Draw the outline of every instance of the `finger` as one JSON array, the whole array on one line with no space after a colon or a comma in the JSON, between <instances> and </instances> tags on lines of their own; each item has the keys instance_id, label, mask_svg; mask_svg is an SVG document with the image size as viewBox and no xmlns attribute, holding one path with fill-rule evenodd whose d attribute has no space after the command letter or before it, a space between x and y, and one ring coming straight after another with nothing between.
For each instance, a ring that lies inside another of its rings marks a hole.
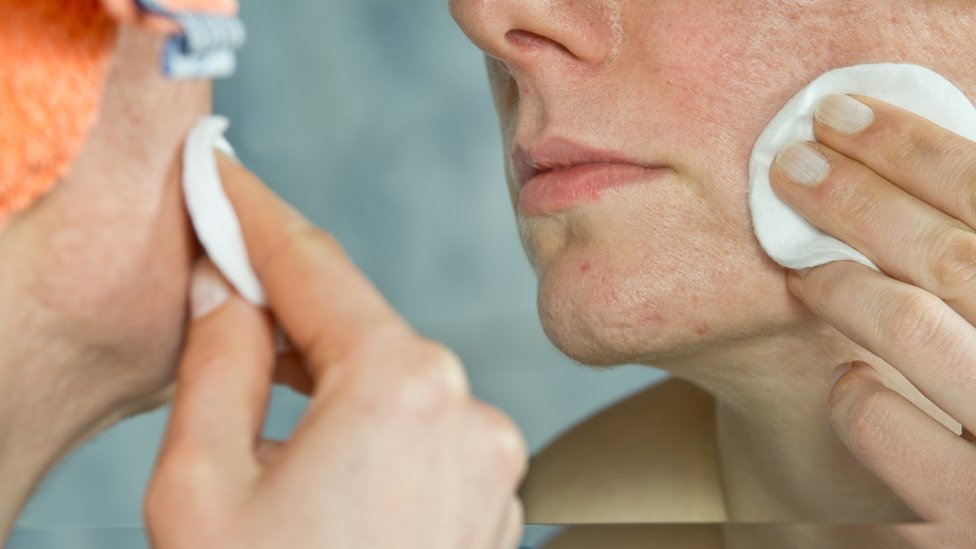
<instances>
[{"instance_id":1,"label":"finger","mask_svg":"<svg viewBox=\"0 0 976 549\"><path fill-rule=\"evenodd\" d=\"M473 423L471 433L487 442L490 448L487 454L491 456L492 465L499 474L497 486L507 498L514 494L527 472L529 461L529 452L527 443L521 431L508 415L496 407L482 402L475 402L472 407Z\"/></svg>"},{"instance_id":2,"label":"finger","mask_svg":"<svg viewBox=\"0 0 976 549\"><path fill-rule=\"evenodd\" d=\"M524 512L522 504L518 498L514 498L509 504L502 522L497 541L491 545L491 549L515 549L519 547L522 540L523 532Z\"/></svg>"},{"instance_id":3,"label":"finger","mask_svg":"<svg viewBox=\"0 0 976 549\"><path fill-rule=\"evenodd\" d=\"M924 394L955 419L972 430L976 426L976 408L972 404L976 389L976 376L973 371L972 356L976 341L972 325L934 296L916 287L897 281L857 263L842 261L818 267L802 278L792 275L788 276L788 285L792 293L818 316L824 319L853 341L886 361L897 369Z\"/></svg>"},{"instance_id":4,"label":"finger","mask_svg":"<svg viewBox=\"0 0 976 549\"><path fill-rule=\"evenodd\" d=\"M362 275L331 236L315 227L273 193L256 177L239 164L218 154L219 169L228 195L240 219L251 262L266 291L273 312L296 347L307 359L311 375L320 378L326 365L344 357L369 340L391 331L408 332L407 324L397 315L371 283Z\"/></svg>"},{"instance_id":5,"label":"finger","mask_svg":"<svg viewBox=\"0 0 976 549\"><path fill-rule=\"evenodd\" d=\"M489 516L493 516L500 511L505 513L499 517L504 521L494 526L494 532L492 548L517 546L520 539L523 509L516 493L518 486L526 473L528 465L528 447L522 434L513 421L501 410L487 403L475 401L470 408L471 422L468 430L471 448L481 449L478 453L482 464L488 467L489 474L493 481L489 489L483 490L482 501Z\"/></svg>"},{"instance_id":6,"label":"finger","mask_svg":"<svg viewBox=\"0 0 976 549\"><path fill-rule=\"evenodd\" d=\"M891 276L924 289L939 297L965 317L976 322L976 235L970 227L920 200L877 174L862 164L822 145L799 143L786 149L778 157L770 176L773 187L777 194L816 226L856 248ZM804 167L808 170L819 161L826 162L824 172L813 186L795 184L803 172L796 169Z\"/></svg>"},{"instance_id":7,"label":"finger","mask_svg":"<svg viewBox=\"0 0 976 549\"><path fill-rule=\"evenodd\" d=\"M861 96L830 96L817 109L815 130L818 141L865 165L881 176L914 196L972 227L976 225L976 144L922 117L884 102ZM830 126L844 126L842 121L851 119L844 113L857 111L866 123L854 124L855 130L834 129Z\"/></svg>"},{"instance_id":8,"label":"finger","mask_svg":"<svg viewBox=\"0 0 976 549\"><path fill-rule=\"evenodd\" d=\"M876 372L868 364L858 363L837 381L831 395L830 419L839 437L857 459L883 481L921 518L930 521L939 521L951 518L945 515L954 507L946 502L967 502L976 478L972 469L976 463L972 446L931 418L900 395L884 386Z\"/></svg>"},{"instance_id":9,"label":"finger","mask_svg":"<svg viewBox=\"0 0 976 549\"><path fill-rule=\"evenodd\" d=\"M180 367L167 436L166 446L168 450L188 451L224 463L232 461L253 461L255 446L263 424L270 390L274 355L272 323L265 313L249 305L232 290L209 261L203 261L195 268L191 297L194 318L190 322L186 346Z\"/></svg>"}]
</instances>

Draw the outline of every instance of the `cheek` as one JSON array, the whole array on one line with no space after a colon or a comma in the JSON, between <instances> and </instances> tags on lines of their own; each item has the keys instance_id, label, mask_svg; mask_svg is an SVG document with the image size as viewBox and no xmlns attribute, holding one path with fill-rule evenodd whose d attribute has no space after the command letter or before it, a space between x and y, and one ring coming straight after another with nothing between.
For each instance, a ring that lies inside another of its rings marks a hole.
<instances>
[{"instance_id":1,"label":"cheek","mask_svg":"<svg viewBox=\"0 0 976 549\"><path fill-rule=\"evenodd\" d=\"M604 200L562 220L537 220L532 224L530 249L534 249L540 279L539 298L540 317L548 335L566 354L582 362L597 365L648 361L676 349L701 345L712 339L746 331L764 331L786 319L780 313L789 299L781 272L756 247L744 215L732 218L714 208L681 182L668 189L636 189ZM745 319L741 314L742 306L749 306L755 314Z\"/></svg>"},{"instance_id":2,"label":"cheek","mask_svg":"<svg viewBox=\"0 0 976 549\"><path fill-rule=\"evenodd\" d=\"M176 171L172 171L165 180L148 185L130 182L131 191L120 191L116 197L91 199L93 185L70 178L59 185L58 189L12 225L0 248L0 256L20 258L19 268L7 273L21 290L20 299L27 300L52 325L80 346L135 350L142 355L146 349L172 348L179 340L185 315L185 299L191 262L195 251L188 224L183 213ZM96 178L96 183L109 184Z\"/></svg>"},{"instance_id":3,"label":"cheek","mask_svg":"<svg viewBox=\"0 0 976 549\"><path fill-rule=\"evenodd\" d=\"M764 126L793 94L814 76L831 67L827 48L812 49L803 36L813 36L813 26L819 19L814 12L827 7L798 6L791 2L755 0L749 1L682 1L643 5L638 22L653 21L649 29L633 29L632 57L639 64L640 78L648 83L646 101L662 104L658 114L668 126L672 143L684 152L701 157L703 151L721 151L740 160L745 157Z\"/></svg>"}]
</instances>

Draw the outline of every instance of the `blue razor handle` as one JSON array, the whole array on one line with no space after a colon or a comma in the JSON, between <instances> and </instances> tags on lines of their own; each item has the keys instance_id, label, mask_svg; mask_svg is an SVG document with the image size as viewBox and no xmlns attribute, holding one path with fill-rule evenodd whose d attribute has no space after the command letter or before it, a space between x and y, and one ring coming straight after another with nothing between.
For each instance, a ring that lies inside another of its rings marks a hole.
<instances>
[{"instance_id":1,"label":"blue razor handle","mask_svg":"<svg viewBox=\"0 0 976 549\"><path fill-rule=\"evenodd\" d=\"M226 17L203 13L175 12L165 7L157 0L136 0L137 5L144 11L167 18L175 22L181 29L180 33L172 36L167 40L162 53L162 64L164 75L176 79L212 79L229 77L236 71L236 51L242 47L246 41L246 30L242 22L236 17Z\"/></svg>"}]
</instances>

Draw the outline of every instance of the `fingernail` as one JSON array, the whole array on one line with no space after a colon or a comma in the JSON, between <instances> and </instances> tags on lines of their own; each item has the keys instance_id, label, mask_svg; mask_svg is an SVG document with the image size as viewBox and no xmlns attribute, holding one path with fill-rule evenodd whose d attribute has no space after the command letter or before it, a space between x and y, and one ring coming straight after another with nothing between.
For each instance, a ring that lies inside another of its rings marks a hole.
<instances>
[{"instance_id":1,"label":"fingernail","mask_svg":"<svg viewBox=\"0 0 976 549\"><path fill-rule=\"evenodd\" d=\"M855 135L870 126L874 119L874 112L869 106L847 95L832 95L823 99L819 104L815 112L815 117L818 122L826 126L837 133L844 135Z\"/></svg>"},{"instance_id":2,"label":"fingernail","mask_svg":"<svg viewBox=\"0 0 976 549\"><path fill-rule=\"evenodd\" d=\"M195 267L192 280L190 300L191 308L191 316L194 321L208 315L226 303L230 296L230 288L215 268L204 262L202 262Z\"/></svg>"},{"instance_id":3,"label":"fingernail","mask_svg":"<svg viewBox=\"0 0 976 549\"><path fill-rule=\"evenodd\" d=\"M806 142L796 142L781 150L775 161L775 166L788 178L793 182L800 185L810 187L817 185L825 179L830 170L830 164L827 158L815 148Z\"/></svg>"},{"instance_id":4,"label":"fingernail","mask_svg":"<svg viewBox=\"0 0 976 549\"><path fill-rule=\"evenodd\" d=\"M837 383L841 378L852 370L853 366L853 362L849 362L841 365L837 367L834 371L832 375L832 386L837 384Z\"/></svg>"},{"instance_id":5,"label":"fingernail","mask_svg":"<svg viewBox=\"0 0 976 549\"><path fill-rule=\"evenodd\" d=\"M214 150L215 157L218 161L224 160L238 166L243 166L243 165L236 155L231 152L223 150L218 148Z\"/></svg>"}]
</instances>

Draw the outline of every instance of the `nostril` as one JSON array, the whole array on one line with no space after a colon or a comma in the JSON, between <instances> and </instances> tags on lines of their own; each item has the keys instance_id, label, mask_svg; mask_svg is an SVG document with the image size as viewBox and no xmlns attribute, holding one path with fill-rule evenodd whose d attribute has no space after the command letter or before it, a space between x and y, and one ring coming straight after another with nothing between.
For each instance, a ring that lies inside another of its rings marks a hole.
<instances>
[{"instance_id":1,"label":"nostril","mask_svg":"<svg viewBox=\"0 0 976 549\"><path fill-rule=\"evenodd\" d=\"M554 47L567 54L572 55L572 53L565 45L535 33L522 30L510 30L505 35L506 39L520 49L541 49L547 47Z\"/></svg>"}]
</instances>

